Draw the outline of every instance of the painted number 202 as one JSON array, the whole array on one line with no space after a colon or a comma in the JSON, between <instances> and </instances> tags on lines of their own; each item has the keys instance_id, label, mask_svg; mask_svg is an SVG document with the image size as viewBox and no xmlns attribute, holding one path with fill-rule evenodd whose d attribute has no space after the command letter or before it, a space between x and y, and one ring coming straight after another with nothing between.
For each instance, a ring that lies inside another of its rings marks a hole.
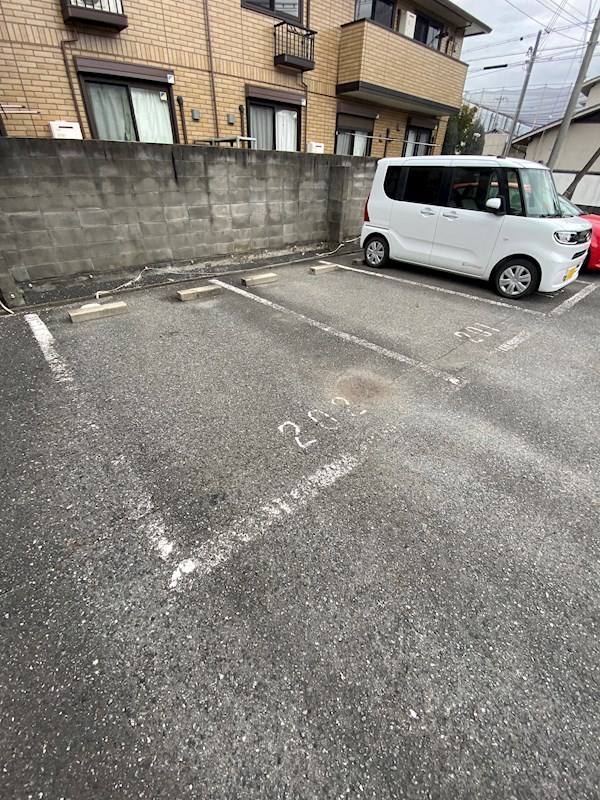
<instances>
[{"instance_id":1,"label":"painted number 202","mask_svg":"<svg viewBox=\"0 0 600 800\"><path fill-rule=\"evenodd\" d=\"M300 449L305 450L312 445L317 443L317 439L311 439L302 434L301 427L293 421L286 421L278 427L278 431L283 435L291 435ZM308 417L314 425L326 430L335 430L340 427L340 423L338 419L332 415L320 409L313 409L307 412ZM356 414L350 410L350 404L346 398L340 397L336 397L331 400L332 405L339 407L349 416L353 417L365 415L367 410L363 410Z\"/></svg>"}]
</instances>

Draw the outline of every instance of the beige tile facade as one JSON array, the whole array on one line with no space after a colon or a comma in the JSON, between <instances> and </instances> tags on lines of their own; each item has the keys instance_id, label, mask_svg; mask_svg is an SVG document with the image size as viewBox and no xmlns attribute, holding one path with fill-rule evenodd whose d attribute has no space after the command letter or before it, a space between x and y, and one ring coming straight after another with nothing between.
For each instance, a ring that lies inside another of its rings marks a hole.
<instances>
[{"instance_id":1,"label":"beige tile facade","mask_svg":"<svg viewBox=\"0 0 600 800\"><path fill-rule=\"evenodd\" d=\"M185 140L176 96L182 96L189 141L217 136L238 136L242 131L241 106L245 107L247 85L294 93L306 99L301 108L302 150L307 142L323 142L326 153L334 152L338 103L345 98L336 96L336 85L353 80L376 82L412 95L447 105L459 105L466 72L466 65L367 21L345 28L354 18L354 0L304 0L303 23L317 32L315 40L315 69L304 73L286 71L273 65L274 26L279 20L271 15L244 7L241 0L122 0L129 26L120 32L79 23L75 26L63 21L60 0L0 0L0 102L8 109L3 119L8 135L40 137L50 136L50 120L81 121L84 138L92 136L75 59L85 57L159 68L174 74L175 84L169 88L180 142ZM407 122L414 109L362 103L380 115L374 122L372 156L401 155ZM206 22L206 14L209 20L217 114L215 119ZM441 148L446 121L442 115L435 139L437 153ZM453 38L453 55L460 53L461 36ZM200 109L200 121L192 121L191 109ZM15 111L39 111L36 115Z\"/></svg>"}]
</instances>

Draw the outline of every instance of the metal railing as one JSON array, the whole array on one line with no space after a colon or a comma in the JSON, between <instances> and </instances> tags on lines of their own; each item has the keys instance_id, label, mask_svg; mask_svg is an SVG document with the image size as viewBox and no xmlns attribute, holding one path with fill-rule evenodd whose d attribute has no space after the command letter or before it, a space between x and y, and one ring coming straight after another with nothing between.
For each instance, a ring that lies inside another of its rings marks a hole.
<instances>
[{"instance_id":1,"label":"metal railing","mask_svg":"<svg viewBox=\"0 0 600 800\"><path fill-rule=\"evenodd\" d=\"M315 32L304 27L284 21L275 25L275 56L291 56L295 58L310 62L314 62L314 50Z\"/></svg>"},{"instance_id":2,"label":"metal railing","mask_svg":"<svg viewBox=\"0 0 600 800\"><path fill-rule=\"evenodd\" d=\"M71 6L120 15L124 15L123 3L122 0L67 0L67 5Z\"/></svg>"}]
</instances>

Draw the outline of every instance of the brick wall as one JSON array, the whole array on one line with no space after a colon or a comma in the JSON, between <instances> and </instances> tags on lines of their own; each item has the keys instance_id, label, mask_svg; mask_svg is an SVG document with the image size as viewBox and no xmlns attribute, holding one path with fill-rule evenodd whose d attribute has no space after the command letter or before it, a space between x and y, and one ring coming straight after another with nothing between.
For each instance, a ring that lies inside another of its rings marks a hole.
<instances>
[{"instance_id":1,"label":"brick wall","mask_svg":"<svg viewBox=\"0 0 600 800\"><path fill-rule=\"evenodd\" d=\"M312 0L310 21L306 16L308 6L306 2L303 22L318 32L315 41L315 70L299 75L273 67L273 28L277 18L241 7L241 0L209 0L209 6L217 96L217 121L213 111L203 0L123 0L130 27L118 33L82 25L73 28L63 22L59 0L0 0L0 101L39 111L39 116L10 115L6 123L10 136L50 136L48 121L58 119L76 121L79 109L85 137L91 136L74 60L78 56L94 57L167 69L175 74L174 96L183 95L190 140L215 136L217 124L221 135L240 134L239 106L244 104L246 83L304 93L308 104L302 109L303 139L325 143L326 152L333 153L337 106L338 58L343 24L354 19L354 0ZM428 92L458 94L463 65L449 60L444 76L430 66L446 59L406 40L425 61L403 70L391 59L378 50L369 56L382 76L391 70L394 82L404 85L405 79L425 84ZM383 109L374 134L382 137L388 127L403 136L407 115L399 110ZM67 59L73 76L75 98L71 94L60 43L74 38L78 40L64 45ZM406 41L369 25L389 43ZM383 155L384 143L374 140L373 155ZM200 108L201 120L191 121L190 109ZM179 137L184 140L178 112L176 121ZM397 154L398 148L391 142L388 154ZM233 126L227 123L229 113L236 117Z\"/></svg>"},{"instance_id":2,"label":"brick wall","mask_svg":"<svg viewBox=\"0 0 600 800\"><path fill-rule=\"evenodd\" d=\"M359 234L364 205L375 169L375 160L293 153L131 143L0 138L0 275L21 282L106 272L155 262L207 257L323 241L336 242Z\"/></svg>"}]
</instances>

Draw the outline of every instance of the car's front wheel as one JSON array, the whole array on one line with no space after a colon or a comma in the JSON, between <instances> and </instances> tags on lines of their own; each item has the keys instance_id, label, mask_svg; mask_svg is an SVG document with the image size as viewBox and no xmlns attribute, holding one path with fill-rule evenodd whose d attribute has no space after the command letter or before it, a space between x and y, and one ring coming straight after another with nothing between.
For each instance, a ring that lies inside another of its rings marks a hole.
<instances>
[{"instance_id":1,"label":"car's front wheel","mask_svg":"<svg viewBox=\"0 0 600 800\"><path fill-rule=\"evenodd\" d=\"M537 265L525 258L515 258L505 262L495 269L492 278L493 284L497 293L505 298L518 299L525 297L538 289L540 281L540 271Z\"/></svg>"},{"instance_id":2,"label":"car's front wheel","mask_svg":"<svg viewBox=\"0 0 600 800\"><path fill-rule=\"evenodd\" d=\"M389 247L388 243L384 237L376 235L369 239L365 247L365 261L368 266L375 267L384 267L389 260Z\"/></svg>"}]
</instances>

